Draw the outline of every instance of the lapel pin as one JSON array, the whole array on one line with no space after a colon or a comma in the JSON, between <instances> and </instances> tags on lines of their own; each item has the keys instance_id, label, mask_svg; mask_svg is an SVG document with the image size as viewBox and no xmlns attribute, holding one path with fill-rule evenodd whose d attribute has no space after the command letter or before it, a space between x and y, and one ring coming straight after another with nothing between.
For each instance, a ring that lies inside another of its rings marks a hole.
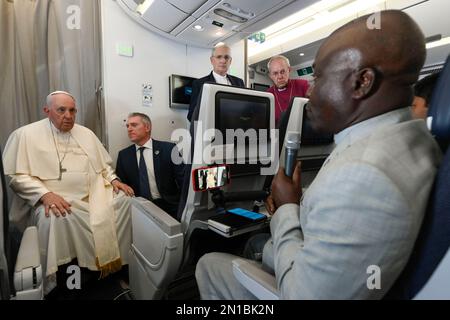
<instances>
[{"instance_id":1,"label":"lapel pin","mask_svg":"<svg viewBox=\"0 0 450 320\"><path fill-rule=\"evenodd\" d=\"M161 152L158 150L157 150L155 151L155 155L157 155Z\"/></svg>"}]
</instances>

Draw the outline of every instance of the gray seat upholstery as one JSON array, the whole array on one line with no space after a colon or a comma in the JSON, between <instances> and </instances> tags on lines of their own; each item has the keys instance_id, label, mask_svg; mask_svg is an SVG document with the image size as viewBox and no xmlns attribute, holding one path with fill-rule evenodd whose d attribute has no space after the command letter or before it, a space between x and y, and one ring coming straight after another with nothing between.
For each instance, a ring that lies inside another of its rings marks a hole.
<instances>
[{"instance_id":1,"label":"gray seat upholstery","mask_svg":"<svg viewBox=\"0 0 450 320\"><path fill-rule=\"evenodd\" d=\"M406 267L385 298L392 299L450 299L450 217L450 151L447 146L450 140L450 56L449 56L433 92L428 112L428 122L430 130L443 149L445 155L438 171L429 201L427 211L419 235L408 263Z\"/></svg>"}]
</instances>

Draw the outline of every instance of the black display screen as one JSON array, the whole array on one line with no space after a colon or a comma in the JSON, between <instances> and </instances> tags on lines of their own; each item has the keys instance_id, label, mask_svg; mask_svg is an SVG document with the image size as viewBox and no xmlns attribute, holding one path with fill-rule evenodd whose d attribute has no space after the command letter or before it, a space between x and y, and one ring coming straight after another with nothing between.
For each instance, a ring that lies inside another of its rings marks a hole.
<instances>
[{"instance_id":1,"label":"black display screen","mask_svg":"<svg viewBox=\"0 0 450 320\"><path fill-rule=\"evenodd\" d=\"M226 138L226 129L243 129L245 132L249 129L254 129L258 132L259 129L270 130L270 99L266 97L260 97L233 93L217 92L215 99L215 126ZM270 132L268 132L268 137L270 137Z\"/></svg>"},{"instance_id":2,"label":"black display screen","mask_svg":"<svg viewBox=\"0 0 450 320\"><path fill-rule=\"evenodd\" d=\"M189 106L192 94L192 85L195 78L185 76L177 75L173 75L169 78L170 90L170 101L171 107Z\"/></svg>"}]
</instances>

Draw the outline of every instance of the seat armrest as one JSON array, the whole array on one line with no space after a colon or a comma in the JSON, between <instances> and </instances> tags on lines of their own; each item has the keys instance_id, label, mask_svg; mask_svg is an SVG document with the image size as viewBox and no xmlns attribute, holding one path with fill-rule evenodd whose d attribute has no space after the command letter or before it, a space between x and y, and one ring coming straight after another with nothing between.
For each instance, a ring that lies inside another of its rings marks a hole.
<instances>
[{"instance_id":1,"label":"seat armrest","mask_svg":"<svg viewBox=\"0 0 450 320\"><path fill-rule=\"evenodd\" d=\"M129 271L130 287L136 299L161 299L163 296L168 285L174 278L180 266L183 255L183 241L184 237L181 228L181 224L167 213L151 202L142 198L132 198L131 206L132 242L130 252Z\"/></svg>"},{"instance_id":2,"label":"seat armrest","mask_svg":"<svg viewBox=\"0 0 450 320\"><path fill-rule=\"evenodd\" d=\"M38 232L36 227L28 227L25 231L21 242L15 267L14 280L15 289L19 298L20 292L25 292L36 291L42 287L42 269L40 261L38 237Z\"/></svg>"},{"instance_id":3,"label":"seat armrest","mask_svg":"<svg viewBox=\"0 0 450 320\"><path fill-rule=\"evenodd\" d=\"M32 267L37 268L40 264L40 260L38 240L38 235L36 227L28 227L25 231L22 238L17 258L15 268L15 272L19 272L24 269Z\"/></svg>"},{"instance_id":4,"label":"seat armrest","mask_svg":"<svg viewBox=\"0 0 450 320\"><path fill-rule=\"evenodd\" d=\"M144 198L140 197L135 197L137 198L132 198L132 206L143 215L152 220L160 227L163 232L170 236L173 236L181 233L181 226L180 222L175 219L163 210L161 209L152 202Z\"/></svg>"},{"instance_id":5,"label":"seat armrest","mask_svg":"<svg viewBox=\"0 0 450 320\"><path fill-rule=\"evenodd\" d=\"M259 299L262 300L279 300L279 292L276 285L276 280L274 276L262 269L262 265L255 261L237 258L232 261L233 267L233 273L238 281L249 291Z\"/></svg>"}]
</instances>

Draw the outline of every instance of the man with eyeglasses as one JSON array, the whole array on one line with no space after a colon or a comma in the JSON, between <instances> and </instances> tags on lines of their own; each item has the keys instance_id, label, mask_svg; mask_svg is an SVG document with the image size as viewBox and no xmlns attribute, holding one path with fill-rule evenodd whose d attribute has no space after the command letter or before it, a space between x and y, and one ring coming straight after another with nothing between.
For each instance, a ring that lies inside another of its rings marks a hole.
<instances>
[{"instance_id":1,"label":"man with eyeglasses","mask_svg":"<svg viewBox=\"0 0 450 320\"><path fill-rule=\"evenodd\" d=\"M127 264L127 256L131 241L131 226L128 196L133 195L133 189L118 180L111 166L112 160L102 144L91 130L75 123L77 110L74 97L69 93L62 91L57 91L48 95L44 108L47 118L22 127L14 131L8 139L3 157L5 172L11 179L10 186L16 194L12 208L12 221L19 229L23 229L28 225L36 225L38 229L41 260L45 274L44 289L46 294L55 287L57 266L66 264L77 258L78 266L100 271L102 278L121 269L122 265ZM26 208L18 211L14 208Z\"/></svg>"},{"instance_id":2,"label":"man with eyeglasses","mask_svg":"<svg viewBox=\"0 0 450 320\"><path fill-rule=\"evenodd\" d=\"M308 81L300 79L289 79L291 69L289 60L284 56L278 55L271 58L268 63L269 76L274 84L267 91L273 94L275 99L275 122L278 124L282 114L289 106L290 102L293 97L307 97Z\"/></svg>"},{"instance_id":3,"label":"man with eyeglasses","mask_svg":"<svg viewBox=\"0 0 450 320\"><path fill-rule=\"evenodd\" d=\"M212 53L210 59L213 68L212 72L208 75L202 78L198 79L193 82L192 94L187 119L191 121L197 102L201 90L204 83L215 83L234 86L239 87L245 87L243 80L237 77L229 75L227 73L232 61L231 50L228 46L224 44L213 48Z\"/></svg>"}]
</instances>

